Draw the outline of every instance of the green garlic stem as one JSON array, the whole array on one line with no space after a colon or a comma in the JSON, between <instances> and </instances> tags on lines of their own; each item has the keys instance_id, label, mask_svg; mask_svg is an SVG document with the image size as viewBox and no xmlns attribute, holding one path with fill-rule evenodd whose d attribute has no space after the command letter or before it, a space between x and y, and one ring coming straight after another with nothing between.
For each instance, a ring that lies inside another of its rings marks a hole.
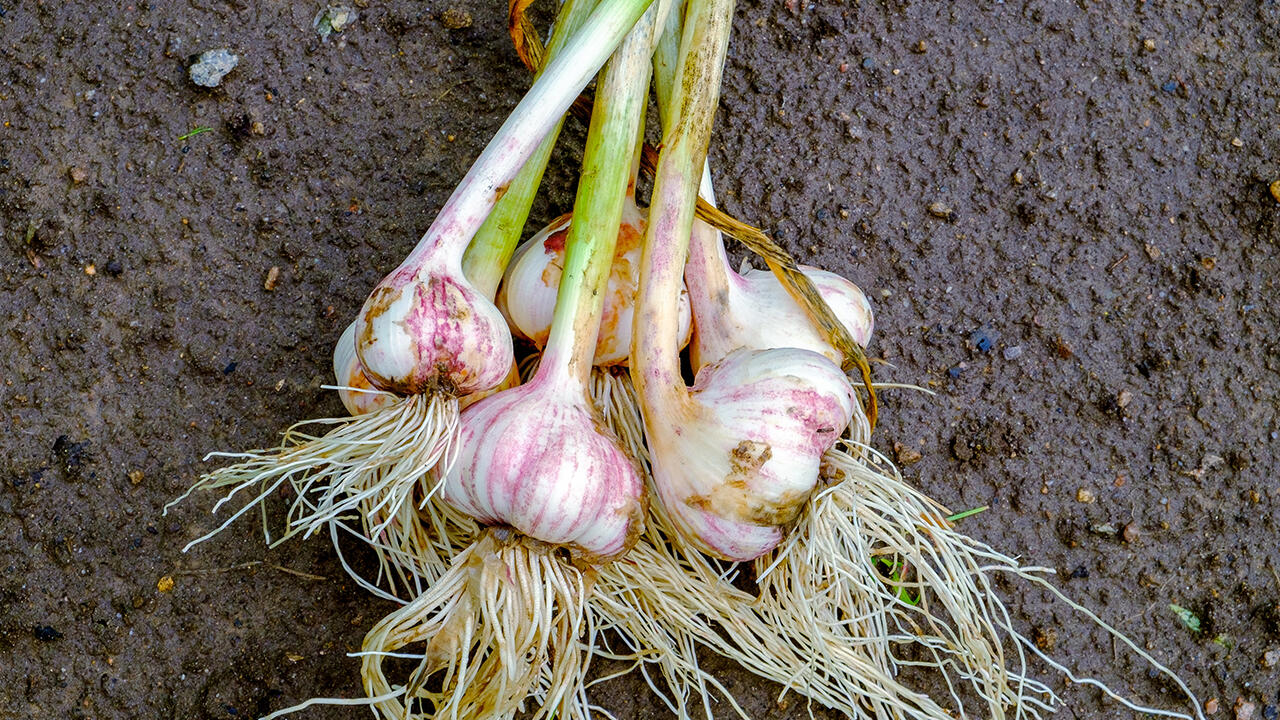
<instances>
[{"instance_id":1,"label":"green garlic stem","mask_svg":"<svg viewBox=\"0 0 1280 720\"><path fill-rule=\"evenodd\" d=\"M573 218L566 241L566 253L550 333L538 374L539 379L554 377L579 383L585 391L592 367L607 287L631 176L632 160L647 102L651 52L657 8L651 9L636 25L605 68L598 83Z\"/></svg>"},{"instance_id":2,"label":"green garlic stem","mask_svg":"<svg viewBox=\"0 0 1280 720\"><path fill-rule=\"evenodd\" d=\"M577 96L608 58L653 0L602 0L581 28L569 39L561 53L547 64L543 74L533 85L500 128L459 184L430 227L400 267L420 269L429 259L460 269L465 248L535 149L557 124Z\"/></svg>"},{"instance_id":3,"label":"green garlic stem","mask_svg":"<svg viewBox=\"0 0 1280 720\"><path fill-rule=\"evenodd\" d=\"M492 299L521 236L533 202L563 124L563 116L533 153L469 244L463 258L463 271L468 280L485 296ZM595 0L566 0L557 17L551 38L546 49L546 58L553 59L559 54L570 37L578 31L595 5ZM541 68L535 76L535 80L543 74Z\"/></svg>"},{"instance_id":4,"label":"green garlic stem","mask_svg":"<svg viewBox=\"0 0 1280 720\"><path fill-rule=\"evenodd\" d=\"M705 162L732 22L734 0L689 0L676 77L678 81L669 99L672 121L663 128L664 138L657 168L641 267L639 302L634 318L632 357L632 375L647 412L667 405L670 400L688 394L680 371L678 333L678 304L702 167Z\"/></svg>"}]
</instances>

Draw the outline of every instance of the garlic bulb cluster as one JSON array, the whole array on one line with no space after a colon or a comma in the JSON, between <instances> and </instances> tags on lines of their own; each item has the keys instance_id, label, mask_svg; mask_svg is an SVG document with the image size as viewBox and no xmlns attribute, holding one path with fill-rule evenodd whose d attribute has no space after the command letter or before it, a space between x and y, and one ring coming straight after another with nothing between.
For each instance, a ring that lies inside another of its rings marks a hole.
<instances>
[{"instance_id":1,"label":"garlic bulb cluster","mask_svg":"<svg viewBox=\"0 0 1280 720\"><path fill-rule=\"evenodd\" d=\"M642 531L645 506L644 483L633 460L620 450L615 439L601 431L601 426L580 385L576 391L566 391L566 384L540 374L530 383L490 396L463 411L460 454L442 485L442 500L485 525L508 526L529 537L552 545L565 546L591 563L616 557L630 549Z\"/></svg>"},{"instance_id":2,"label":"garlic bulb cluster","mask_svg":"<svg viewBox=\"0 0 1280 720\"><path fill-rule=\"evenodd\" d=\"M416 265L406 263L382 280L369 296L355 324L356 353L365 374L375 387L402 395L439 392L458 397L497 386L506 376L514 362L512 340L504 319L496 307L467 281L457 260L451 261L437 254Z\"/></svg>"},{"instance_id":3,"label":"garlic bulb cluster","mask_svg":"<svg viewBox=\"0 0 1280 720\"><path fill-rule=\"evenodd\" d=\"M507 319L514 334L528 340L540 349L545 347L550 331L565 254L565 243L572 217L565 214L518 247L508 267L497 300L497 305ZM638 270L646 223L644 212L629 197L623 206L623 214L604 302L600 328L593 362L598 368L626 363L630 350L635 301L638 288ZM691 327L691 309L687 291L681 290L679 315L679 341L682 348L689 340Z\"/></svg>"},{"instance_id":4,"label":"garlic bulb cluster","mask_svg":"<svg viewBox=\"0 0 1280 720\"><path fill-rule=\"evenodd\" d=\"M855 406L854 390L847 377L827 358L811 351L789 348L768 350L739 350L700 370L690 392L661 407L663 418L646 424L655 490L678 528L704 552L729 561L751 560L778 545L785 528L805 505L817 481L822 456L839 439Z\"/></svg>"}]
</instances>

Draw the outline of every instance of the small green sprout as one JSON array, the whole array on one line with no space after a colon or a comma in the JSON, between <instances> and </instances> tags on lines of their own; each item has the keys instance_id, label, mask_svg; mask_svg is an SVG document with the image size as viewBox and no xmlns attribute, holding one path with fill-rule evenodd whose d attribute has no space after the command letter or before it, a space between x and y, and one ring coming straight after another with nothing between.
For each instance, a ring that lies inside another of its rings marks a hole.
<instances>
[{"instance_id":1,"label":"small green sprout","mask_svg":"<svg viewBox=\"0 0 1280 720\"><path fill-rule=\"evenodd\" d=\"M1193 611L1175 604L1170 604L1169 607L1186 628L1193 632L1199 632L1201 629L1201 620Z\"/></svg>"},{"instance_id":2,"label":"small green sprout","mask_svg":"<svg viewBox=\"0 0 1280 720\"><path fill-rule=\"evenodd\" d=\"M180 141L184 141L197 135L212 131L213 128L208 126L197 126L190 131L176 138Z\"/></svg>"}]
</instances>

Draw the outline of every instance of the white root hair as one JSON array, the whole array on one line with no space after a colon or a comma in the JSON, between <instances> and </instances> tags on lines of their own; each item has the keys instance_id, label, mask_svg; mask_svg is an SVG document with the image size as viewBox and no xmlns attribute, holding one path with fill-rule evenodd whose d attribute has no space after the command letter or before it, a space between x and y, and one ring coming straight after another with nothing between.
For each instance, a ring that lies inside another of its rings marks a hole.
<instances>
[{"instance_id":1,"label":"white root hair","mask_svg":"<svg viewBox=\"0 0 1280 720\"><path fill-rule=\"evenodd\" d=\"M584 692L597 629L587 604L592 588L591 575L572 566L549 547L502 530L490 529L473 545L457 556L449 570L419 597L380 621L364 640L362 678L376 715L387 720L412 720L438 717L464 719L510 718L524 710L527 697L540 701L530 716L535 720L545 717L587 718L591 711ZM384 659L401 648L425 642L419 664L403 683L392 683L383 667Z\"/></svg>"},{"instance_id":2,"label":"white root hair","mask_svg":"<svg viewBox=\"0 0 1280 720\"><path fill-rule=\"evenodd\" d=\"M308 536L358 512L362 518L363 533L373 541L405 518L404 511L419 484L427 489L418 504L424 506L435 492L433 477L444 477L432 469L450 466L455 456L459 427L458 400L441 395L416 395L358 417L322 419L298 423L287 430L279 448L241 453L212 453L206 458L229 457L240 461L206 474L183 495L165 506L166 510L198 490L231 489L213 506L214 513L241 493L252 490L258 493L216 528L186 545L185 550L212 537L254 507L262 508L266 540L271 546L297 534ZM272 540L262 503L288 482L295 492L282 537ZM303 428L315 424L332 427L324 434L312 434Z\"/></svg>"}]
</instances>

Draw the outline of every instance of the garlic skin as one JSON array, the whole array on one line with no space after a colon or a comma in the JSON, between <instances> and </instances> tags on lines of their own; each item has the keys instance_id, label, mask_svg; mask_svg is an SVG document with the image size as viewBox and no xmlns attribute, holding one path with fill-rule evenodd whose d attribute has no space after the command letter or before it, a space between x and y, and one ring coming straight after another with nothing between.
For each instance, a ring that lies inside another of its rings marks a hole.
<instances>
[{"instance_id":1,"label":"garlic skin","mask_svg":"<svg viewBox=\"0 0 1280 720\"><path fill-rule=\"evenodd\" d=\"M708 318L703 322L695 322L695 332L690 344L690 360L695 370L723 358L736 349L800 348L823 354L834 363L840 364L844 358L830 344L770 270L751 269L740 275L726 269L728 290L720 296L700 294L692 278L687 277L696 299L695 318ZM874 326L873 312L865 293L853 283L839 275L810 266L800 266L801 271L810 278L839 321L848 329L853 340L864 348L868 346Z\"/></svg>"},{"instance_id":2,"label":"garlic skin","mask_svg":"<svg viewBox=\"0 0 1280 720\"><path fill-rule=\"evenodd\" d=\"M344 406L353 417L369 413L394 404L398 400L395 396L380 392L360 392L356 390L376 390L365 373L357 356L355 343L356 323L352 322L344 331L334 349L333 364L336 384L344 388L354 388L355 390L339 389L339 396Z\"/></svg>"},{"instance_id":3,"label":"garlic skin","mask_svg":"<svg viewBox=\"0 0 1280 720\"><path fill-rule=\"evenodd\" d=\"M549 335L565 253L565 242L571 222L571 215L563 215L517 248L507 269L497 299L497 305L507 319L513 333L528 340L540 349L545 347ZM629 200L623 204L623 216L610 273L593 363L597 368L624 364L629 356L641 250L646 224L646 213ZM679 343L682 348L689 340L692 314L687 290L682 289L680 298Z\"/></svg>"},{"instance_id":4,"label":"garlic skin","mask_svg":"<svg viewBox=\"0 0 1280 720\"><path fill-rule=\"evenodd\" d=\"M765 350L739 350L699 371L689 395L668 410L660 420L645 423L651 451L653 486L677 528L705 553L730 561L752 560L779 544L785 527L803 509L818 480L822 456L841 437L855 406L854 390L845 374L826 357L808 350L789 348Z\"/></svg>"},{"instance_id":5,"label":"garlic skin","mask_svg":"<svg viewBox=\"0 0 1280 720\"><path fill-rule=\"evenodd\" d=\"M629 550L643 530L646 488L633 460L619 448L615 439L606 433L583 392L565 392L564 385L547 381L539 376L529 383L488 397L463 411L459 454L442 485L441 498L452 507L487 525L506 525L536 540L569 548L584 561L595 562L617 557Z\"/></svg>"},{"instance_id":6,"label":"garlic skin","mask_svg":"<svg viewBox=\"0 0 1280 720\"><path fill-rule=\"evenodd\" d=\"M435 392L460 396L495 387L507 376L514 361L512 341L505 321L497 308L465 279L458 260L429 259L418 267L403 265L382 280L369 297L356 320L356 353L367 377L375 387L405 396Z\"/></svg>"}]
</instances>

